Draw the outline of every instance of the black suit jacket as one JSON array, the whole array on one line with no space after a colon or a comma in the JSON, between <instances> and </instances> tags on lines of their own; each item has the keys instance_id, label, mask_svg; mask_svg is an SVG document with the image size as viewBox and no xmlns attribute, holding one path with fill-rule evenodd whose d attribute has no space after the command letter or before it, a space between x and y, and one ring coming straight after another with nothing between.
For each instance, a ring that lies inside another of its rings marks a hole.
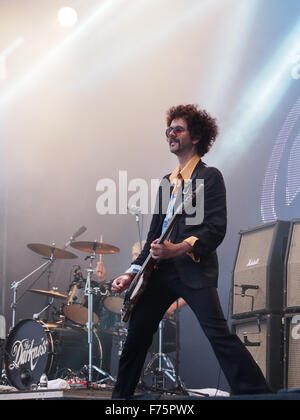
<instances>
[{"instance_id":1,"label":"black suit jacket","mask_svg":"<svg viewBox=\"0 0 300 420\"><path fill-rule=\"evenodd\" d=\"M218 279L218 260L216 250L223 240L226 232L227 219L226 202L226 191L224 181L221 172L217 169L213 167L208 167L200 160L193 171L192 178L192 183L194 187L197 179L204 179L204 218L202 223L197 225L186 225L186 217L190 217L183 213L179 218L173 230L170 238L173 243L179 243L189 237L194 236L198 238L193 247L193 253L196 259L200 257L200 262L195 262L189 255L185 254L170 260L161 260L162 264L174 264L178 272L181 281L188 286L196 289L206 287L217 287ZM163 208L162 201L163 193L162 189L170 175L166 175L163 180L164 181L159 188L156 206L158 212L153 215L145 246L140 255L133 263L142 265L149 254L150 246L153 241L161 236L162 225L164 220L166 211Z\"/></svg>"}]
</instances>

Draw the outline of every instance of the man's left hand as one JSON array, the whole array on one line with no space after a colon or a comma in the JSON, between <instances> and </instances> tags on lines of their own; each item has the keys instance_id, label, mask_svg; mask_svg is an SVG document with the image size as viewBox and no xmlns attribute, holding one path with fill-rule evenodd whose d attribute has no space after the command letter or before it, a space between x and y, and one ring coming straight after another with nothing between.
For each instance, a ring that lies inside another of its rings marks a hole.
<instances>
[{"instance_id":1,"label":"man's left hand","mask_svg":"<svg viewBox=\"0 0 300 420\"><path fill-rule=\"evenodd\" d=\"M158 260L168 259L176 257L192 251L192 246L186 242L182 242L177 244L174 244L168 241L164 241L162 244L158 244L158 239L152 242L150 252L153 259Z\"/></svg>"}]
</instances>

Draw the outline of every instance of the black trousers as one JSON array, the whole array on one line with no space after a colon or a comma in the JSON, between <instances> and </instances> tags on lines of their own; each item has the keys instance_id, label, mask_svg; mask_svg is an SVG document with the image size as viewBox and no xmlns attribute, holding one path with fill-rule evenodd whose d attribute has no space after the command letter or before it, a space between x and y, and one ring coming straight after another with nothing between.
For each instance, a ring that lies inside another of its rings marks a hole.
<instances>
[{"instance_id":1,"label":"black trousers","mask_svg":"<svg viewBox=\"0 0 300 420\"><path fill-rule=\"evenodd\" d=\"M138 301L131 315L127 337L119 363L119 368L117 380L113 393L113 398L128 398L133 395L139 379L149 347L160 322L169 306L180 297L184 299L193 311L209 341L231 388L233 394L270 393L269 388L261 371L249 352L236 335L231 333L223 314L216 288L211 287L199 289L192 289L182 284L173 266L169 264L159 264L159 268L154 271L145 291Z\"/></svg>"}]
</instances>

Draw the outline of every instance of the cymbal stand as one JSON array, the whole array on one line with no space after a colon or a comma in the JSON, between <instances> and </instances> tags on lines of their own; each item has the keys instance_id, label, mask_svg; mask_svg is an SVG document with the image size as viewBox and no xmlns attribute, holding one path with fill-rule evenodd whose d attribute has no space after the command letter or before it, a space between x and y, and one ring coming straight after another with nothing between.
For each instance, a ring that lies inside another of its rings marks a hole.
<instances>
[{"instance_id":1,"label":"cymbal stand","mask_svg":"<svg viewBox=\"0 0 300 420\"><path fill-rule=\"evenodd\" d=\"M154 391L166 391L165 384L166 378L169 378L175 385L177 382L178 376L176 372L173 364L167 354L163 353L163 330L165 321L164 319L160 322L158 331L159 333L159 340L158 345L159 343L158 353L156 353L148 364L145 370L145 376L151 371L154 375ZM157 361L158 363L158 367L153 367Z\"/></svg>"},{"instance_id":2,"label":"cymbal stand","mask_svg":"<svg viewBox=\"0 0 300 420\"><path fill-rule=\"evenodd\" d=\"M45 306L47 307L45 307L38 313L33 314L33 319L39 319L40 315L50 308L53 304L54 300L54 298L50 298L49 301L49 303ZM48 320L48 317L47 318Z\"/></svg>"},{"instance_id":3,"label":"cymbal stand","mask_svg":"<svg viewBox=\"0 0 300 420\"><path fill-rule=\"evenodd\" d=\"M95 252L89 256L90 262L90 268L86 270L88 274L87 275L87 279L86 283L85 294L88 298L88 320L87 324L88 334L89 356L88 373L88 385L92 386L93 379L92 377L93 369L99 373L105 377L96 383L100 384L109 379L114 382L117 380L109 374L93 364L93 296L96 292L91 286L91 276L94 271L92 265L93 267L93 260L95 260L96 256Z\"/></svg>"},{"instance_id":4,"label":"cymbal stand","mask_svg":"<svg viewBox=\"0 0 300 420\"><path fill-rule=\"evenodd\" d=\"M11 289L13 289L13 302L11 306L12 310L12 323L11 328L15 327L16 320L16 316L17 296L17 291L20 285L26 280L34 274L43 268L54 263L55 259L52 252L50 257L49 258L48 257L46 262L33 271L22 279L11 284ZM43 274L47 270L44 270Z\"/></svg>"},{"instance_id":5,"label":"cymbal stand","mask_svg":"<svg viewBox=\"0 0 300 420\"><path fill-rule=\"evenodd\" d=\"M175 317L176 329L176 351L175 366L176 378L177 390L187 395L189 394L186 390L185 384L184 383L179 375L179 361L180 341L180 312L179 301L177 298L176 305Z\"/></svg>"}]
</instances>

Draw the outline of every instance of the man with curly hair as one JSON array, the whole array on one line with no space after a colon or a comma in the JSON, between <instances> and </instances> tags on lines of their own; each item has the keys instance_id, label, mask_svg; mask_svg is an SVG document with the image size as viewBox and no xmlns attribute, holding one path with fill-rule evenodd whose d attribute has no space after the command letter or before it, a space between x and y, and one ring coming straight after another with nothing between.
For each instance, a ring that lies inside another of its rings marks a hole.
<instances>
[{"instance_id":1,"label":"man with curly hair","mask_svg":"<svg viewBox=\"0 0 300 420\"><path fill-rule=\"evenodd\" d=\"M209 341L234 394L249 394L270 392L262 372L238 337L230 332L222 311L217 291L218 275L218 262L216 250L223 240L226 232L227 217L226 206L226 192L223 177L218 169L207 166L201 159L210 149L218 135L218 128L215 120L205 111L194 105L179 105L170 109L167 113L167 125L166 136L170 151L177 157L179 165L173 172L165 177L171 187L171 195L166 212L159 204L160 211L153 215L146 243L141 253L124 275L114 280L112 287L115 293L120 293L128 288L134 276L139 270L150 253L155 262L154 268L145 290L137 302L131 314L126 342L120 359L118 376L112 398L129 398L133 396L153 336L168 307L180 297L188 304L196 316ZM200 224L186 224L187 215L183 212L171 233L170 240L159 245L158 240L172 215L177 195L182 195L185 185L191 181L193 186L197 180L204 180L204 217ZM158 203L161 198L161 190L158 195Z\"/></svg>"}]
</instances>

